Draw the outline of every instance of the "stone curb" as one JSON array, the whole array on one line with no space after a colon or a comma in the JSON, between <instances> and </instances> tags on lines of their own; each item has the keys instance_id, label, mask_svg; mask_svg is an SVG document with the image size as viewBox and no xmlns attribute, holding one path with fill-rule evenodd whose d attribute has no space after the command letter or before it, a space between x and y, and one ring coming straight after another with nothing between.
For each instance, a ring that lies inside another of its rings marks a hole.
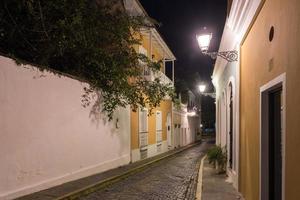
<instances>
[{"instance_id":1,"label":"stone curb","mask_svg":"<svg viewBox=\"0 0 300 200\"><path fill-rule=\"evenodd\" d=\"M117 182L129 176L141 171L148 166L150 166L155 163L167 158L171 157L188 149L201 143L197 142L181 149L172 153L148 162L139 166L124 172L122 174L111 177L95 183L69 193L60 197L54 199L57 200L72 200L77 199L80 197L85 196L109 185Z\"/></svg>"},{"instance_id":2,"label":"stone curb","mask_svg":"<svg viewBox=\"0 0 300 200\"><path fill-rule=\"evenodd\" d=\"M204 160L206 159L207 155L205 155L201 160L201 162L198 174L198 180L196 194L196 198L197 200L201 200L202 198L202 193L203 185L202 187L203 179L202 181L203 176L203 172Z\"/></svg>"}]
</instances>

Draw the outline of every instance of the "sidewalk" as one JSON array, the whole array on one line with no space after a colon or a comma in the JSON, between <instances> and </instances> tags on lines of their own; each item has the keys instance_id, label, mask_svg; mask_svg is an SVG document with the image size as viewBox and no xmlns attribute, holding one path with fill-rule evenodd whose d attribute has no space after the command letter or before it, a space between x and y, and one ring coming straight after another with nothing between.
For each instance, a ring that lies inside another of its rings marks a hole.
<instances>
[{"instance_id":1,"label":"sidewalk","mask_svg":"<svg viewBox=\"0 0 300 200\"><path fill-rule=\"evenodd\" d=\"M206 160L205 158L203 167L202 188L202 200L243 200L242 196L238 193L232 185L231 183L226 182L226 178L227 178L226 174L217 174L215 170L212 165L209 164L207 158Z\"/></svg>"},{"instance_id":2,"label":"sidewalk","mask_svg":"<svg viewBox=\"0 0 300 200\"><path fill-rule=\"evenodd\" d=\"M123 166L113 169L97 174L84 178L66 183L38 192L21 197L16 200L54 200L69 199L73 199L77 198L82 195L88 194L106 186L107 185L118 181L125 178L130 175L142 170L148 166L153 164L161 160L166 158L171 157L183 151L200 143L196 143L184 147L175 149L156 156Z\"/></svg>"}]
</instances>

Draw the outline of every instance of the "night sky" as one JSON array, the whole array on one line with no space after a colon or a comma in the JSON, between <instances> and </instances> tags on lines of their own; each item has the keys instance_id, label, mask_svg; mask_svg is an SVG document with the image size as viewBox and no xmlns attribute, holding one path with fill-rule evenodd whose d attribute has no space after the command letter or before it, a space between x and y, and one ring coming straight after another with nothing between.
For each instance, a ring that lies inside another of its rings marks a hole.
<instances>
[{"instance_id":1,"label":"night sky","mask_svg":"<svg viewBox=\"0 0 300 200\"><path fill-rule=\"evenodd\" d=\"M212 32L213 36L209 51L217 51L219 47L220 42L225 22L227 9L227 0L139 0L147 12L149 16L159 22L160 26L157 28L178 60L175 63L175 81L184 80L189 88L194 92L198 92L198 85L201 83L205 83L208 87L207 92L213 92L213 87L211 82L211 78L213 70L214 62L210 57L202 55L196 40L196 35L203 27L207 27L208 30ZM202 96L202 122L205 127L214 127L215 119L215 108L214 99ZM167 73L170 78L171 67L167 65ZM198 78L195 79L195 74L199 74ZM180 81L175 86L182 85Z\"/></svg>"},{"instance_id":2,"label":"night sky","mask_svg":"<svg viewBox=\"0 0 300 200\"><path fill-rule=\"evenodd\" d=\"M213 70L213 63L215 62L208 57L201 54L201 53L196 40L196 35L203 27L207 27L213 34L213 38L211 42L210 51L218 50L219 45L226 17L227 0L139 0L149 15L161 24L161 26L157 28L177 59L175 66L175 79L184 79L185 81L189 81L189 77L197 71L201 77L201 81L202 81L208 84L211 82L211 77Z\"/></svg>"}]
</instances>

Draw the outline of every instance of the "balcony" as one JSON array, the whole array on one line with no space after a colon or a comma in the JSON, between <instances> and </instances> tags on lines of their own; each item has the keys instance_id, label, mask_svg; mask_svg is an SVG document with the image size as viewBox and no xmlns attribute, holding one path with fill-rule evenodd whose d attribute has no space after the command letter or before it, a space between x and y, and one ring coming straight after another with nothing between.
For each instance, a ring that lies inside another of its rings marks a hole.
<instances>
[{"instance_id":1,"label":"balcony","mask_svg":"<svg viewBox=\"0 0 300 200\"><path fill-rule=\"evenodd\" d=\"M160 71L156 71L154 72L151 70L146 66L144 66L143 69L143 76L144 76L146 80L150 81L154 81L156 78L160 78L158 79L160 80L162 84L169 84L173 86L173 84L172 80L169 79L164 73Z\"/></svg>"}]
</instances>

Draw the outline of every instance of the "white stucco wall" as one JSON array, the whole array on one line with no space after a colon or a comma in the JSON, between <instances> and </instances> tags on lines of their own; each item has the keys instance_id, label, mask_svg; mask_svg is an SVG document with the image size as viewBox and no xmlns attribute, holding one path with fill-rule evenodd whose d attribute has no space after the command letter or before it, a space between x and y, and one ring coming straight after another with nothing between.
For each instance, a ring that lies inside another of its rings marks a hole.
<instances>
[{"instance_id":1,"label":"white stucco wall","mask_svg":"<svg viewBox=\"0 0 300 200\"><path fill-rule=\"evenodd\" d=\"M220 106L216 110L217 128L216 136L217 142L223 146L227 145L227 149L229 146L229 139L228 135L229 129L229 96L228 98L229 90L229 83L232 83L233 87L233 143L234 141L233 150L234 157L233 162L233 171L228 174L232 180L234 187L238 189L239 167L239 127L240 121L239 117L240 87L240 59L236 62L228 63L225 59L218 57L215 64L212 80L216 90L216 100ZM226 20L220 45L219 51L223 51L236 50L240 56L240 44L243 39L254 16L261 0L233 0L229 15Z\"/></svg>"},{"instance_id":2,"label":"white stucco wall","mask_svg":"<svg viewBox=\"0 0 300 200\"><path fill-rule=\"evenodd\" d=\"M196 135L195 129L198 129L200 132L200 127L201 119L200 114L195 116L188 116L187 111L186 105L182 104L182 109L180 110L176 109L178 108L173 107L173 115L177 115L177 117L179 117L173 125L173 135L172 133L173 141L173 147L185 146L195 142L201 139L201 135ZM175 124L180 125L180 128L176 127L175 129L174 126Z\"/></svg>"},{"instance_id":3,"label":"white stucco wall","mask_svg":"<svg viewBox=\"0 0 300 200\"><path fill-rule=\"evenodd\" d=\"M191 117L186 115L188 114L184 114L182 115L181 116L181 128L183 128L182 133L181 143L183 146L188 145L195 142L196 138L196 134L195 129L200 126L200 121L198 116L195 116Z\"/></svg>"},{"instance_id":4,"label":"white stucco wall","mask_svg":"<svg viewBox=\"0 0 300 200\"><path fill-rule=\"evenodd\" d=\"M63 76L59 77L47 72L42 73L32 66L17 66L13 60L0 56L0 181L0 199L10 199L63 183L122 165L130 162L130 117L129 108L117 110L113 122L105 122L103 115L97 122L90 115L91 107L85 108L81 106L81 100L84 84L76 80ZM119 129L116 128L116 118L119 118Z\"/></svg>"}]
</instances>

